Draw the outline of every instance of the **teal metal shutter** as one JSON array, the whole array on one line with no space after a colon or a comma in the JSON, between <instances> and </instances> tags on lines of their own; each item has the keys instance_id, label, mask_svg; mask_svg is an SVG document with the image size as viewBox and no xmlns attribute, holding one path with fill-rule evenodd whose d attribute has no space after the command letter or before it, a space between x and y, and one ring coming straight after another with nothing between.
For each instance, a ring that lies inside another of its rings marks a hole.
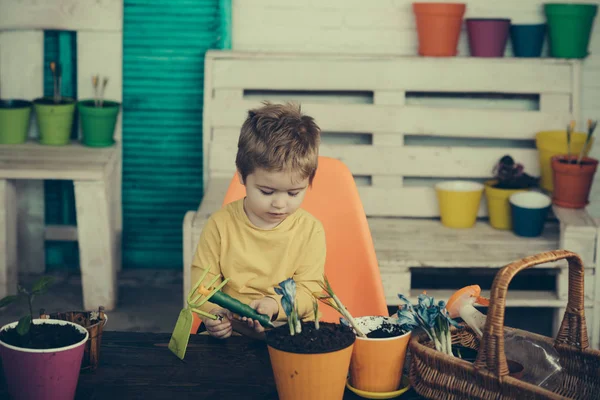
<instances>
[{"instance_id":1,"label":"teal metal shutter","mask_svg":"<svg viewBox=\"0 0 600 400\"><path fill-rule=\"evenodd\" d=\"M197 209L203 195L202 168L202 119L205 51L228 42L228 36L221 35L221 17L219 0L125 0L124 18L123 83L123 250L125 267L142 268L167 268L180 269L182 265L182 224L185 211Z\"/></svg>"}]
</instances>

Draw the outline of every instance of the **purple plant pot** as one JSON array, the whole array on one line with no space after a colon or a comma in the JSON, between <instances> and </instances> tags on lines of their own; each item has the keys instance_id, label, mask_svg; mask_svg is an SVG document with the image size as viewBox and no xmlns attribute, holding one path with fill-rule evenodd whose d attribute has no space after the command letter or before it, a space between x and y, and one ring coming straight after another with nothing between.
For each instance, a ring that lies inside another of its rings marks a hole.
<instances>
[{"instance_id":1,"label":"purple plant pot","mask_svg":"<svg viewBox=\"0 0 600 400\"><path fill-rule=\"evenodd\" d=\"M6 382L11 398L17 400L23 399L32 400L72 400L75 396L85 344L88 339L89 335L86 329L76 324L70 322L50 319L34 319L33 324L69 324L76 327L79 331L85 334L85 338L77 343L66 347L50 349L28 349L16 347L0 341L0 353ZM2 327L0 331L15 327L19 322L13 322Z\"/></svg>"},{"instance_id":2,"label":"purple plant pot","mask_svg":"<svg viewBox=\"0 0 600 400\"><path fill-rule=\"evenodd\" d=\"M478 57L503 57L508 39L510 30L511 19L477 18L468 18L466 22L468 37L470 52L471 56Z\"/></svg>"}]
</instances>

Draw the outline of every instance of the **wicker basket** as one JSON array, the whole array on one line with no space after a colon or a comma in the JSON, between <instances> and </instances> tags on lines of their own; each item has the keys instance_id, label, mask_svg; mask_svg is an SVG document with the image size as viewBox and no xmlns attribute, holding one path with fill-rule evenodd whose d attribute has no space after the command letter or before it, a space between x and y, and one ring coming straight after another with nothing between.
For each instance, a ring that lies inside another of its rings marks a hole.
<instances>
[{"instance_id":1,"label":"wicker basket","mask_svg":"<svg viewBox=\"0 0 600 400\"><path fill-rule=\"evenodd\" d=\"M60 312L47 314L41 309L40 318L46 318L62 320L72 322L82 326L89 332L89 338L86 343L81 368L82 371L88 370L93 371L97 368L99 359L102 334L108 318L104 311L104 307L100 307L98 313L98 319L91 320L92 312L86 311L78 311Z\"/></svg>"},{"instance_id":2,"label":"wicker basket","mask_svg":"<svg viewBox=\"0 0 600 400\"><path fill-rule=\"evenodd\" d=\"M505 266L496 276L492 286L489 308L481 342L470 328L452 330L452 343L479 350L474 363L436 351L426 334L413 335L409 345L412 355L410 370L411 385L421 396L431 399L583 399L600 399L600 351L589 349L588 337L584 313L584 272L581 260L577 254L562 250L556 250L528 257ZM567 258L569 267L569 287L567 308L556 340L528 332L504 327L505 301L510 280L520 271L541 264ZM504 330L512 330L536 340L544 341L554 346L559 353L562 369L554 392L509 376L509 372L504 347Z\"/></svg>"}]
</instances>

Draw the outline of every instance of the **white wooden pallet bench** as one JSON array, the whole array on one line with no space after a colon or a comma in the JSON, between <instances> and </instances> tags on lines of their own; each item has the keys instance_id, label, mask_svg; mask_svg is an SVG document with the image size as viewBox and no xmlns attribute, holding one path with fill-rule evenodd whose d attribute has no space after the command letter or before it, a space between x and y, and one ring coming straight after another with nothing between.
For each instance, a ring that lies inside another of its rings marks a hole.
<instances>
[{"instance_id":1,"label":"white wooden pallet bench","mask_svg":"<svg viewBox=\"0 0 600 400\"><path fill-rule=\"evenodd\" d=\"M20 204L27 204L27 199L23 199L17 194L28 194L16 188L25 186L19 184L31 180L72 180L74 184L76 208L77 228L61 226L46 226L43 239L48 238L56 240L77 240L79 245L81 276L85 309L96 309L101 305L109 309L114 309L117 296L116 274L120 266L120 239L117 234L116 224L120 216L119 180L117 176L120 170L120 145L99 149L88 148L76 143L65 146L46 146L33 142L16 145L0 145L0 296L17 293L18 265L23 263L30 248L38 248L41 244L27 242L28 235L17 235L18 230L26 227L18 226L18 213ZM43 257L34 262L44 263Z\"/></svg>"},{"instance_id":2,"label":"white wooden pallet bench","mask_svg":"<svg viewBox=\"0 0 600 400\"><path fill-rule=\"evenodd\" d=\"M575 61L531 59L424 58L420 57L308 55L223 52L211 51L206 56L204 119L204 176L207 188L197 211L189 211L184 217L184 295L190 288L190 266L199 236L208 217L220 207L233 173L239 129L248 109L259 105L261 99L301 101L303 111L314 117L324 132L320 154L344 160L354 175L368 220L379 264L386 297L390 306L398 305L397 293L409 293L413 298L423 289L415 290L411 283L411 275L418 268L499 268L515 260L544 251L564 248L580 253L586 268L586 304L592 344L597 348L600 337L600 305L597 297L600 281L596 273L597 224L585 211L554 208L555 222L549 221L542 237L521 239L509 231L494 230L484 219L465 231L441 226L433 182L445 179L485 179L491 177L494 164L505 154L511 154L532 175L539 176L538 155L533 143L536 132L562 128L572 119L579 120L580 64ZM567 290L566 264L559 262L538 267L553 269L557 275L555 291L510 291L507 301L508 307L551 307L559 314L565 310ZM427 290L437 298L447 299L452 290ZM510 96L533 96L535 105L520 100L510 102ZM455 97L450 99L439 96L424 100L422 94L441 93ZM487 217L487 210L484 198L478 216ZM467 100L459 94L472 95Z\"/></svg>"}]
</instances>

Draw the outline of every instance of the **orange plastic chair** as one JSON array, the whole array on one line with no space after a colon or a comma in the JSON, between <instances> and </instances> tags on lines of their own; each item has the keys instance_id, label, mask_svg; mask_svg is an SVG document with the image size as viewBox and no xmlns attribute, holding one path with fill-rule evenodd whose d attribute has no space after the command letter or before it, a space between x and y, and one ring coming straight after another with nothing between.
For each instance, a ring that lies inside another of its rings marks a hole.
<instances>
[{"instance_id":1,"label":"orange plastic chair","mask_svg":"<svg viewBox=\"0 0 600 400\"><path fill-rule=\"evenodd\" d=\"M301 207L320 220L324 226L327 245L325 272L334 291L354 317L370 315L389 315L378 264L367 219L352 174L344 163L336 159L320 156L318 169ZM235 174L224 198L223 205L244 197L246 192L244 186L240 184ZM340 315L333 309L321 303L320 308L322 315L321 322L338 322Z\"/></svg>"}]
</instances>

